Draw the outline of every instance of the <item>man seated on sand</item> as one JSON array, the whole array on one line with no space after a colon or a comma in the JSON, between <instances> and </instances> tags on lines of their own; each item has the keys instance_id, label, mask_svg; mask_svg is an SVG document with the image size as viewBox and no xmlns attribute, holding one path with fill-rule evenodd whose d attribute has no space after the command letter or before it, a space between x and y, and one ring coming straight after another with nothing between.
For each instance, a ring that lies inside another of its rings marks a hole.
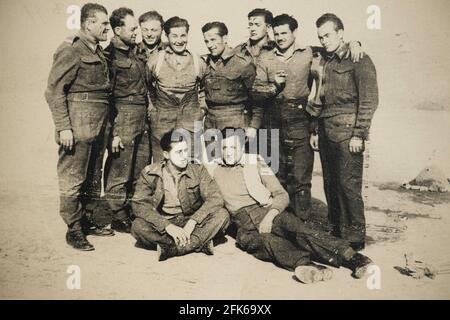
<instances>
[{"instance_id":1,"label":"man seated on sand","mask_svg":"<svg viewBox=\"0 0 450 320\"><path fill-rule=\"evenodd\" d=\"M232 220L237 228L236 245L257 258L266 261L270 261L283 268L294 271L297 278L304 283L311 283L332 279L332 270L327 267L316 264L313 261L337 267L343 266L352 270L352 277L361 278L365 275L368 266L372 261L367 257L354 251L347 241L333 236L324 231L309 227L299 218L289 212L285 211L289 203L289 197L274 174L261 157L244 153L245 143L245 135L243 129L225 128L222 132L222 159L209 163L207 168L219 187Z\"/></svg>"},{"instance_id":2,"label":"man seated on sand","mask_svg":"<svg viewBox=\"0 0 450 320\"><path fill-rule=\"evenodd\" d=\"M229 214L224 207L224 202L217 185L211 178L204 166L189 163L189 149L186 140L174 130L162 135L161 144L164 158L162 162L154 163L143 170L137 182L136 189L132 202L132 208L136 218L132 223L131 233L141 247L148 248L156 247L159 261L193 252L202 252L209 255L213 255L213 247L212 240L215 235L226 230L229 224Z\"/></svg>"}]
</instances>

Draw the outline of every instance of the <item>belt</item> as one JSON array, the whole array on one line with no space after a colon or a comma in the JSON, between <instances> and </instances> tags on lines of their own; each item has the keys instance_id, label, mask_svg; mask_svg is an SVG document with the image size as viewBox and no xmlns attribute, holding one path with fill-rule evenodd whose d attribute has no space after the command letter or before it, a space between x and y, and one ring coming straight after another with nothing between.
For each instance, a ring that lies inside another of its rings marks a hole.
<instances>
[{"instance_id":1,"label":"belt","mask_svg":"<svg viewBox=\"0 0 450 320\"><path fill-rule=\"evenodd\" d=\"M115 101L124 102L134 103L141 104L146 104L147 102L147 97L145 96L135 96L131 95L127 97L118 97L114 98Z\"/></svg>"},{"instance_id":2,"label":"belt","mask_svg":"<svg viewBox=\"0 0 450 320\"><path fill-rule=\"evenodd\" d=\"M210 102L207 101L207 104L208 108L213 109L225 109L229 108L240 107L244 108L246 107L244 102L238 103L221 104Z\"/></svg>"},{"instance_id":3,"label":"belt","mask_svg":"<svg viewBox=\"0 0 450 320\"><path fill-rule=\"evenodd\" d=\"M105 102L109 102L111 95L110 93L102 92L80 92L76 93L68 93L66 98L70 101L89 101L98 102L96 101Z\"/></svg>"}]
</instances>

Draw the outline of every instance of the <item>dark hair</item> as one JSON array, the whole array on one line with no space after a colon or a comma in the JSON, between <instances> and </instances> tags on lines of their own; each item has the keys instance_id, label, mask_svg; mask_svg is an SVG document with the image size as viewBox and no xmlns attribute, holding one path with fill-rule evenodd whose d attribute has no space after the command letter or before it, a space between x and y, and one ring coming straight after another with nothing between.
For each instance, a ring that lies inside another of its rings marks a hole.
<instances>
[{"instance_id":1,"label":"dark hair","mask_svg":"<svg viewBox=\"0 0 450 320\"><path fill-rule=\"evenodd\" d=\"M170 34L170 30L173 28L181 27L185 27L187 32L189 32L189 25L187 20L179 17L178 16L174 16L167 20L164 24L164 30L167 35Z\"/></svg>"},{"instance_id":2,"label":"dark hair","mask_svg":"<svg viewBox=\"0 0 450 320\"><path fill-rule=\"evenodd\" d=\"M333 22L335 26L335 30L337 31L340 30L344 30L344 26L342 20L334 14L330 13L326 13L317 19L316 23L316 27L319 28L324 24L327 22Z\"/></svg>"},{"instance_id":3,"label":"dark hair","mask_svg":"<svg viewBox=\"0 0 450 320\"><path fill-rule=\"evenodd\" d=\"M226 35L228 35L228 29L226 25L222 22L214 21L215 22L210 22L205 24L201 29L203 33L205 33L214 28L217 28L218 30L219 35L222 37Z\"/></svg>"},{"instance_id":4,"label":"dark hair","mask_svg":"<svg viewBox=\"0 0 450 320\"><path fill-rule=\"evenodd\" d=\"M295 31L298 27L298 23L296 19L293 17L286 14L282 14L277 16L273 19L273 22L272 27L276 27L287 24L289 27L291 31Z\"/></svg>"},{"instance_id":5,"label":"dark hair","mask_svg":"<svg viewBox=\"0 0 450 320\"><path fill-rule=\"evenodd\" d=\"M186 141L183 135L184 134L178 133L176 129L173 129L168 132L165 133L162 137L160 141L161 150L169 152L172 148L172 144L181 142Z\"/></svg>"},{"instance_id":6,"label":"dark hair","mask_svg":"<svg viewBox=\"0 0 450 320\"><path fill-rule=\"evenodd\" d=\"M257 8L253 10L248 14L248 19L252 18L250 17L255 17L260 16L264 17L265 21L265 23L270 24L272 25L273 21L273 16L272 12L266 9L262 8Z\"/></svg>"},{"instance_id":7,"label":"dark hair","mask_svg":"<svg viewBox=\"0 0 450 320\"><path fill-rule=\"evenodd\" d=\"M138 22L139 20L139 24L151 20L156 20L160 22L161 26L165 25L164 24L164 21L162 16L156 11L148 11L140 16Z\"/></svg>"},{"instance_id":8,"label":"dark hair","mask_svg":"<svg viewBox=\"0 0 450 320\"><path fill-rule=\"evenodd\" d=\"M134 16L134 12L130 9L125 7L121 7L121 8L114 10L111 14L110 19L109 17L111 27L114 31L114 28L124 26L124 20L127 15Z\"/></svg>"},{"instance_id":9,"label":"dark hair","mask_svg":"<svg viewBox=\"0 0 450 320\"><path fill-rule=\"evenodd\" d=\"M108 13L105 7L99 4L95 3L85 3L87 4L83 5L81 9L80 22L82 25L89 18L95 17L96 12L102 12L106 14L107 15Z\"/></svg>"}]
</instances>

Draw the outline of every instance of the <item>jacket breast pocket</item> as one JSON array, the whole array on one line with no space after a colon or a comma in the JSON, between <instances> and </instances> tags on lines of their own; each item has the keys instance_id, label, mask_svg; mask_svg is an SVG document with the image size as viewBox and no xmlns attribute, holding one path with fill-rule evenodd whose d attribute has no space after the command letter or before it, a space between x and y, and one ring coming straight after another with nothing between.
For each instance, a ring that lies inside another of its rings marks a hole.
<instances>
[{"instance_id":1,"label":"jacket breast pocket","mask_svg":"<svg viewBox=\"0 0 450 320\"><path fill-rule=\"evenodd\" d=\"M128 60L121 60L116 61L115 66L116 64L117 80L120 81L126 81L134 79L133 78L133 74L132 76L131 69L132 63L130 59L126 59Z\"/></svg>"},{"instance_id":2,"label":"jacket breast pocket","mask_svg":"<svg viewBox=\"0 0 450 320\"><path fill-rule=\"evenodd\" d=\"M332 84L338 95L347 94L351 94L355 89L354 76L353 71L353 67L349 65L345 65L343 66L336 66L333 70L333 75Z\"/></svg>"},{"instance_id":3,"label":"jacket breast pocket","mask_svg":"<svg viewBox=\"0 0 450 320\"><path fill-rule=\"evenodd\" d=\"M99 57L95 56L81 56L80 58L81 62L80 67L80 72L79 76L84 81L90 84L100 84L106 81L107 75L106 66L102 62Z\"/></svg>"}]
</instances>

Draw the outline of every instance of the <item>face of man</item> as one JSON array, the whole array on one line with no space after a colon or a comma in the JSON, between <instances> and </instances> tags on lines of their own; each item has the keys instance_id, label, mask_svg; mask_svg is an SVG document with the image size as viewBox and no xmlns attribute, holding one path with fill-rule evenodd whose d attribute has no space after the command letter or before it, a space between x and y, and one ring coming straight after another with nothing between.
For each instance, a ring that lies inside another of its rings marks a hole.
<instances>
[{"instance_id":1,"label":"face of man","mask_svg":"<svg viewBox=\"0 0 450 320\"><path fill-rule=\"evenodd\" d=\"M277 44L277 45L280 50L285 50L291 47L295 42L295 32L291 31L288 24L284 24L273 28L274 32L274 38Z\"/></svg>"},{"instance_id":2,"label":"face of man","mask_svg":"<svg viewBox=\"0 0 450 320\"><path fill-rule=\"evenodd\" d=\"M96 11L95 16L96 17L89 18L87 19L86 24L86 29L85 27L86 32L92 36L96 41L106 41L109 30L110 30L108 17L105 13L100 11Z\"/></svg>"},{"instance_id":3,"label":"face of man","mask_svg":"<svg viewBox=\"0 0 450 320\"><path fill-rule=\"evenodd\" d=\"M123 20L124 24L123 26L117 27L115 28L115 32L123 42L127 45L131 46L135 45L136 41L136 38L138 34L138 25L136 20L133 16L129 15L127 15Z\"/></svg>"},{"instance_id":4,"label":"face of man","mask_svg":"<svg viewBox=\"0 0 450 320\"><path fill-rule=\"evenodd\" d=\"M188 146L186 141L180 141L182 142L178 142L172 143L172 149L169 151L164 151L163 154L166 160L169 160L172 165L179 170L182 170L186 168L188 163L189 151Z\"/></svg>"},{"instance_id":5,"label":"face of man","mask_svg":"<svg viewBox=\"0 0 450 320\"><path fill-rule=\"evenodd\" d=\"M176 53L180 54L184 52L186 49L188 41L188 34L186 28L187 27L176 27L170 29L170 33L167 35L170 48Z\"/></svg>"},{"instance_id":6,"label":"face of man","mask_svg":"<svg viewBox=\"0 0 450 320\"><path fill-rule=\"evenodd\" d=\"M143 41L148 45L151 46L158 44L161 41L162 31L163 30L161 24L159 20L150 20L143 22L140 24Z\"/></svg>"},{"instance_id":7,"label":"face of man","mask_svg":"<svg viewBox=\"0 0 450 320\"><path fill-rule=\"evenodd\" d=\"M234 135L227 138L222 139L222 158L225 163L226 164L231 166L234 165L240 161L244 153L244 144L243 142L244 136Z\"/></svg>"},{"instance_id":8,"label":"face of man","mask_svg":"<svg viewBox=\"0 0 450 320\"><path fill-rule=\"evenodd\" d=\"M318 37L322 45L327 52L333 52L337 50L343 41L343 30L336 31L336 28L334 22L328 21L318 28Z\"/></svg>"},{"instance_id":9,"label":"face of man","mask_svg":"<svg viewBox=\"0 0 450 320\"><path fill-rule=\"evenodd\" d=\"M268 33L268 28L269 28L265 21L265 17L261 16L253 16L255 17L250 17L248 23L248 27L250 35L249 36L250 40L257 42L258 41L266 37Z\"/></svg>"},{"instance_id":10,"label":"face of man","mask_svg":"<svg viewBox=\"0 0 450 320\"><path fill-rule=\"evenodd\" d=\"M217 28L212 28L212 29L204 33L204 40L205 44L210 52L212 56L216 57L222 55L226 47L227 43L227 36L220 36L219 31Z\"/></svg>"}]
</instances>

